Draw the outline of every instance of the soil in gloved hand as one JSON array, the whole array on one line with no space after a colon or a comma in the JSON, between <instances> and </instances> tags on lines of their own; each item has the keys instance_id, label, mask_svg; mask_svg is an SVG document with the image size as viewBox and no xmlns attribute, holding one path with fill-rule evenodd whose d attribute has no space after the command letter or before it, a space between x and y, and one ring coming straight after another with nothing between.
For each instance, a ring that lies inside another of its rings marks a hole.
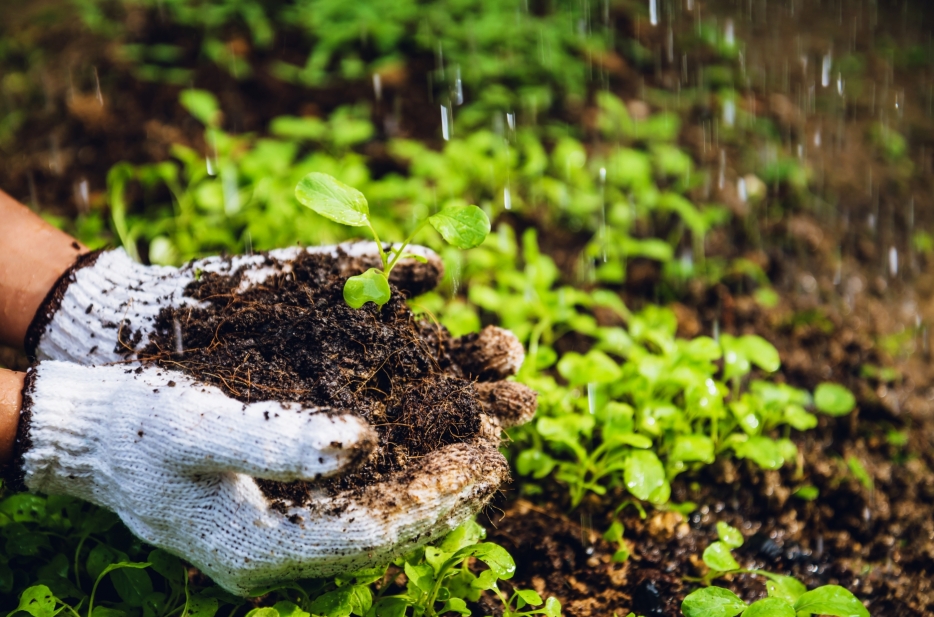
<instances>
[{"instance_id":1,"label":"soil in gloved hand","mask_svg":"<svg viewBox=\"0 0 934 617\"><path fill-rule=\"evenodd\" d=\"M390 301L381 308L370 302L360 309L350 308L341 295L347 275L347 259L339 260L327 255L302 254L284 274L277 274L241 293L242 269L226 274L204 273L186 288L185 294L207 305L203 308L164 309L158 317L155 331L139 358L170 370L179 370L222 389L228 395L246 403L267 400L287 401L361 414L376 430L380 439L375 453L353 472L313 484L333 492L369 485L405 468L409 462L445 445L469 441L479 433L481 408L470 371L454 361L457 346L443 326L416 318L395 286ZM281 510L290 502L299 505L307 501L311 483L302 482L285 483L257 480L265 495Z\"/></svg>"}]
</instances>

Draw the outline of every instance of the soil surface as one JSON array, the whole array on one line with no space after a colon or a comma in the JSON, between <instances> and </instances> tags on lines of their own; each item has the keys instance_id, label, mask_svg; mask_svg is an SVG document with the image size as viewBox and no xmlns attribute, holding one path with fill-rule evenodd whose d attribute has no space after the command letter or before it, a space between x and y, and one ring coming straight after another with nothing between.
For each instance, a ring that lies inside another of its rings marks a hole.
<instances>
[{"instance_id":1,"label":"soil surface","mask_svg":"<svg viewBox=\"0 0 934 617\"><path fill-rule=\"evenodd\" d=\"M139 357L168 369L179 370L219 387L230 396L247 403L263 400L291 401L359 414L378 430L380 441L375 452L360 469L326 483L331 490L352 489L378 482L387 475L405 468L408 462L443 446L470 440L480 431L480 403L470 377L449 357L455 342L441 325L416 320L399 291L394 288L390 301L381 308L370 302L360 309L349 308L342 296L347 257L302 254L284 270L244 292L237 292L244 269L228 274L204 273L187 287L185 294L207 305L203 308L163 309L157 320L155 333ZM258 480L267 497L301 503L308 487L302 482L287 484ZM176 328L180 329L184 353L177 353ZM270 257L268 266L283 266Z\"/></svg>"}]
</instances>

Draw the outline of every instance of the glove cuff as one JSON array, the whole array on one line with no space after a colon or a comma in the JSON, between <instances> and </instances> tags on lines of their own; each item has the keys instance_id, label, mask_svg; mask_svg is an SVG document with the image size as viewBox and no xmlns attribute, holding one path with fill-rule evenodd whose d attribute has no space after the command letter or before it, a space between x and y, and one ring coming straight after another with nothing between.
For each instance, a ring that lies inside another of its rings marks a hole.
<instances>
[{"instance_id":1,"label":"glove cuff","mask_svg":"<svg viewBox=\"0 0 934 617\"><path fill-rule=\"evenodd\" d=\"M73 361L85 364L98 364L119 361L145 343L144 339L160 309L160 302L180 294L191 277L178 277L174 268L141 265L131 260L122 249L83 255L59 280L46 297L27 332L26 349L31 358Z\"/></svg>"},{"instance_id":2,"label":"glove cuff","mask_svg":"<svg viewBox=\"0 0 934 617\"><path fill-rule=\"evenodd\" d=\"M95 503L100 503L96 498L93 479L103 472L96 463L103 458L96 455L107 432L102 423L100 410L109 407L113 395L112 388L105 383L82 381L79 366L66 363L50 362L31 368L27 374L23 395L23 405L14 448L14 457L8 474L15 488L38 492L76 495Z\"/></svg>"}]
</instances>

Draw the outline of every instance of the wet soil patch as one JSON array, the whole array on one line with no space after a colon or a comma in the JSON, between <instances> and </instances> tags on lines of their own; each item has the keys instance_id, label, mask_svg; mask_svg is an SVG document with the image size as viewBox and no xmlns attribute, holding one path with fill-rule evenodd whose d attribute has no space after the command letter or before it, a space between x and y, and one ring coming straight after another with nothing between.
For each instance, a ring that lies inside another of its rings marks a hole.
<instances>
[{"instance_id":1,"label":"wet soil patch","mask_svg":"<svg viewBox=\"0 0 934 617\"><path fill-rule=\"evenodd\" d=\"M358 488L382 480L388 474L404 469L409 462L445 445L464 442L476 436L480 428L480 404L470 376L449 358L455 343L441 325L416 320L399 291L394 288L391 300L381 308L370 302L358 311L347 306L342 296L348 258L303 254L282 274L275 275L243 292L237 292L243 276L242 269L229 274L204 273L187 287L185 294L201 302L204 308L162 309L150 342L139 357L168 369L178 370L215 385L230 396L246 403L264 400L287 401L359 414L378 430L379 444L370 457L357 471L323 483L331 491ZM301 482L286 484L259 480L260 487L271 498L302 504L310 486ZM181 334L181 346L176 342L176 330ZM281 265L270 257L268 266Z\"/></svg>"}]
</instances>

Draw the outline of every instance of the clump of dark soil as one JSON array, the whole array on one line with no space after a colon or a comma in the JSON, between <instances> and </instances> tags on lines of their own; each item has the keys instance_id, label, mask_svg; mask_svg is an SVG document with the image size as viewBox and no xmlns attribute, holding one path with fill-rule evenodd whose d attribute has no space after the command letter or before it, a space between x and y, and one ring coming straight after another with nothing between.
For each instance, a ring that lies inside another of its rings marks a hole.
<instances>
[{"instance_id":1,"label":"clump of dark soil","mask_svg":"<svg viewBox=\"0 0 934 617\"><path fill-rule=\"evenodd\" d=\"M162 309L149 344L140 354L140 359L182 372L217 386L230 396L246 403L264 400L288 401L360 414L379 432L379 444L371 457L357 470L324 483L330 491L353 489L381 481L386 475L404 469L408 462L443 446L470 440L480 431L480 404L469 374L451 359L456 343L441 325L417 320L408 307L402 294L394 287L391 300L381 308L370 302L358 311L347 306L342 296L347 260L326 255L303 254L285 270L244 292L237 291L243 276L242 268L229 274L204 273L186 288L185 294L204 303L205 308ZM310 487L301 482L286 484L258 480L263 492L283 507L283 500L301 504ZM176 340L176 329L181 332L181 345Z\"/></svg>"}]
</instances>

